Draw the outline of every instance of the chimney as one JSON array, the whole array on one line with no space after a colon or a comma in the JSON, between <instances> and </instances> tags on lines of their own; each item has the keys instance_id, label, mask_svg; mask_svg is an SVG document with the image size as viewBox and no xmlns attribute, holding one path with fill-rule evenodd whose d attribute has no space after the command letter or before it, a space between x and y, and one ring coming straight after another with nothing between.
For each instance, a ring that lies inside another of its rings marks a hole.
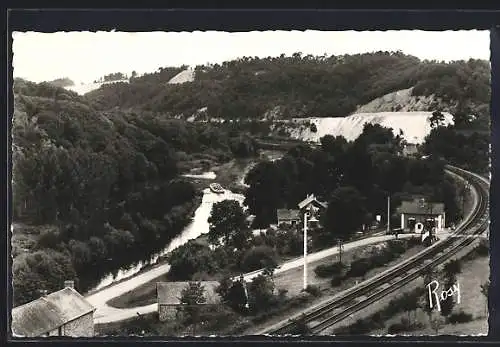
<instances>
[{"instance_id":1,"label":"chimney","mask_svg":"<svg viewBox=\"0 0 500 347\"><path fill-rule=\"evenodd\" d=\"M68 287L74 289L74 281L72 280L66 280L64 283L64 288Z\"/></svg>"}]
</instances>

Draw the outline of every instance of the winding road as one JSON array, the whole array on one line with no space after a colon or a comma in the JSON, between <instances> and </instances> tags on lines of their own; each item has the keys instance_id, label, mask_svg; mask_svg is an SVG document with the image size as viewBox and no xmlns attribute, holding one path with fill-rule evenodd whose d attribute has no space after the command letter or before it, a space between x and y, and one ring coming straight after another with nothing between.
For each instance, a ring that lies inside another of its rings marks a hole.
<instances>
[{"instance_id":1,"label":"winding road","mask_svg":"<svg viewBox=\"0 0 500 347\"><path fill-rule=\"evenodd\" d=\"M138 313L142 315L153 312L157 310L157 304L152 304L144 306L128 308L117 308L109 306L107 302L114 298L132 290L147 282L151 281L168 272L170 267L167 263L153 268L131 278L110 286L88 296L86 298L96 309L94 316L94 320L95 324L109 323L124 320L135 317ZM344 244L344 251L372 244L380 243L395 238L391 235L381 235L358 240ZM334 255L338 253L338 247L334 247L308 254L308 262L312 262ZM295 268L303 266L303 258L301 257L283 263L279 268L275 270L275 274L282 273ZM260 274L263 270L259 270L248 273L244 275L245 280L250 280ZM406 238L413 237L415 234L400 234L399 238ZM445 237L450 234L446 231L438 234L438 236Z\"/></svg>"}]
</instances>

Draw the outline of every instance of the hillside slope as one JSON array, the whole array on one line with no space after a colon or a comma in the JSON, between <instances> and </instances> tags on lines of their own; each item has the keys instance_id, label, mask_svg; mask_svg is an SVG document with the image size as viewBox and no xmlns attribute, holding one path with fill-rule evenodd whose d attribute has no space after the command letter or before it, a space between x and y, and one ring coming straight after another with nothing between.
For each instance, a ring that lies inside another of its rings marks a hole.
<instances>
[{"instance_id":1,"label":"hillside slope","mask_svg":"<svg viewBox=\"0 0 500 347\"><path fill-rule=\"evenodd\" d=\"M169 80L168 84L180 84L194 81L195 75L195 73L193 69L188 68L188 69L182 71L176 75L170 80Z\"/></svg>"},{"instance_id":2,"label":"hillside slope","mask_svg":"<svg viewBox=\"0 0 500 347\"><path fill-rule=\"evenodd\" d=\"M373 100L362 106L358 107L355 113L389 112L402 112L425 111L440 108L446 108L447 105L443 102L442 98L436 98L433 94L426 96L417 96L412 94L414 87L396 91L382 96Z\"/></svg>"},{"instance_id":3,"label":"hillside slope","mask_svg":"<svg viewBox=\"0 0 500 347\"><path fill-rule=\"evenodd\" d=\"M341 117L333 118L329 117L321 118L310 118L294 120L298 123L307 124L313 123L316 127L307 126L291 128L290 133L291 137L308 141L318 142L323 135L343 136L349 141L353 141L361 134L366 123L377 124L388 128L392 128L395 135L402 133L405 140L410 143L420 144L424 142L426 136L431 132L431 127L428 120L433 112L372 112L368 113L356 113L347 117ZM453 124L453 116L448 113L443 113L445 117L444 125ZM316 129L316 131L311 130L311 128Z\"/></svg>"},{"instance_id":4,"label":"hillside slope","mask_svg":"<svg viewBox=\"0 0 500 347\"><path fill-rule=\"evenodd\" d=\"M395 92L420 99L420 105L415 105L417 111L431 111L420 107L432 106L430 99L436 98L447 112L453 113L457 108L489 106L490 65L488 61L474 60L443 63L432 61L422 61L415 57L396 52L378 52L365 54L323 57L303 56L297 53L289 57L250 58L246 57L220 64L197 66L194 70L194 79L191 83L165 84L186 67L176 70L170 68L150 74L147 82L137 78L128 85L118 84L99 89L87 95L89 102L102 110L117 107L131 107L188 118L204 107L209 118L237 119L259 119L273 111L276 118L287 119L301 117L345 117L355 112L367 112L360 107L378 98ZM375 111L395 111L391 109L375 107ZM169 78L154 78L159 76L168 72ZM408 111L413 110L411 106L406 106Z\"/></svg>"}]
</instances>

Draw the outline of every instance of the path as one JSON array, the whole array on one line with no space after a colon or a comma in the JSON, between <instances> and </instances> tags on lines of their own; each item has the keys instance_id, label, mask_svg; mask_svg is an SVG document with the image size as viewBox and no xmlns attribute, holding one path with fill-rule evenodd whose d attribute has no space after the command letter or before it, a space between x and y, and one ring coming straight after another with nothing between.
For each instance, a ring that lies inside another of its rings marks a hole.
<instances>
[{"instance_id":1,"label":"path","mask_svg":"<svg viewBox=\"0 0 500 347\"><path fill-rule=\"evenodd\" d=\"M131 278L110 286L90 295L86 298L96 309L94 316L94 320L96 324L106 323L119 321L135 317L137 313L142 314L150 313L157 310L157 304L121 309L108 306L107 302L114 298L132 290L147 282L151 281L168 272L170 265L164 264L153 268ZM381 236L375 236L350 242L344 244L344 252L355 248L394 239L393 235L383 235ZM275 270L275 274L281 273L302 266L303 264L303 256L283 263L279 268ZM338 247L334 247L317 252L308 255L308 262L312 262L338 253ZM258 270L244 275L246 281L250 280L260 274L262 270ZM398 238L407 238L415 234L400 234ZM449 234L445 232L436 234L445 236Z\"/></svg>"}]
</instances>

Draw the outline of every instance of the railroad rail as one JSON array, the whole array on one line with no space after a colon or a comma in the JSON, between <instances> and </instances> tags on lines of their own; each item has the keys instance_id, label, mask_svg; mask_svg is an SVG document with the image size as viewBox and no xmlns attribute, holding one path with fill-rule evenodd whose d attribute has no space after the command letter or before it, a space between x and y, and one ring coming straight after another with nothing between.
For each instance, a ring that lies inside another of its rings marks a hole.
<instances>
[{"instance_id":1,"label":"railroad rail","mask_svg":"<svg viewBox=\"0 0 500 347\"><path fill-rule=\"evenodd\" d=\"M476 236L482 234L489 225L489 181L481 176L454 166L447 165L447 172L457 175L468 181L475 192L477 197L477 202L473 209L449 237L435 243L416 255L402 262L395 267L381 273L335 296L327 302L322 304L303 316L313 334L319 333L404 286L421 276L429 268L438 266L474 242L478 237L461 237L465 236ZM293 334L296 323L291 319L277 328L272 328L262 333L277 335Z\"/></svg>"}]
</instances>

